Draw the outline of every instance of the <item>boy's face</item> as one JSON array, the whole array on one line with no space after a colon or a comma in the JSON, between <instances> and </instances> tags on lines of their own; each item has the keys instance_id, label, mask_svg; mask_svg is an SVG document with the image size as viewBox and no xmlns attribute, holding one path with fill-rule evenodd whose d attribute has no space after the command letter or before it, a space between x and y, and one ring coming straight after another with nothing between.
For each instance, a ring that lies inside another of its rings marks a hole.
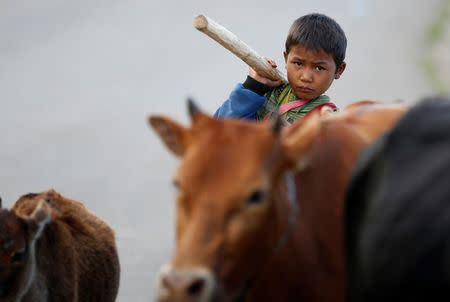
<instances>
[{"instance_id":1,"label":"boy's face","mask_svg":"<svg viewBox=\"0 0 450 302\"><path fill-rule=\"evenodd\" d=\"M288 80L295 95L300 99L305 100L309 100L321 95L330 87L334 79L338 79L344 70L346 65L344 62L337 69L332 55L322 50L312 50L299 45L293 45L288 54L284 51Z\"/></svg>"}]
</instances>

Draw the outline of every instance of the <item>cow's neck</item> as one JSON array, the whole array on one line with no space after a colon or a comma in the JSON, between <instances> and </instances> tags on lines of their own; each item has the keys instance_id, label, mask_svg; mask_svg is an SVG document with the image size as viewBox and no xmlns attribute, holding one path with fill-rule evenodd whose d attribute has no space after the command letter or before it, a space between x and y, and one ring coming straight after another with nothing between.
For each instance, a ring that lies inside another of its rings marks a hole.
<instances>
[{"instance_id":1,"label":"cow's neck","mask_svg":"<svg viewBox=\"0 0 450 302\"><path fill-rule=\"evenodd\" d=\"M27 253L27 257L25 261L24 268L20 275L19 280L15 284L17 285L16 288L10 290L15 293L12 298L6 301L15 302L23 301L24 296L29 292L34 280L36 273L36 269L35 246L35 240L30 240Z\"/></svg>"},{"instance_id":2,"label":"cow's neck","mask_svg":"<svg viewBox=\"0 0 450 302\"><path fill-rule=\"evenodd\" d=\"M346 184L354 161L362 145L355 142L348 144L332 136L327 138L313 151L309 166L296 175L296 180L299 204L298 223L294 233L291 239L275 258L263 277L259 286L260 292L254 291L255 300L268 300L295 301L299 300L341 302L344 298L344 245L343 212ZM287 200L278 204L286 206L279 208L279 221L286 220L286 213L289 209ZM272 299L264 299L260 294L264 293ZM285 296L279 297L280 293Z\"/></svg>"},{"instance_id":3,"label":"cow's neck","mask_svg":"<svg viewBox=\"0 0 450 302\"><path fill-rule=\"evenodd\" d=\"M35 278L34 279L29 289L26 294L21 301L22 302L42 302L49 301L48 288L45 276L43 276L40 272L36 272Z\"/></svg>"},{"instance_id":4,"label":"cow's neck","mask_svg":"<svg viewBox=\"0 0 450 302\"><path fill-rule=\"evenodd\" d=\"M266 263L267 267L257 281L249 296L247 301L258 301L265 300L296 301L300 299L305 299L309 301L342 301L343 293L343 283L335 280L343 280L342 240L342 223L339 214L343 192L329 192L335 189L326 185L327 179L320 180L321 184L317 186L306 181L311 179L312 171L306 171L296 176L297 191L299 203L299 211L295 215L296 222L292 234L281 249L272 255ZM289 221L289 217L293 210L289 203L288 194L281 194L283 199L276 201L279 206L277 210L278 237L282 238L287 230L292 227ZM326 198L327 204L317 204L321 197ZM316 190L318 186L323 190L319 195ZM338 187L343 187L344 184L334 183ZM282 189L286 188L286 184L282 184Z\"/></svg>"}]
</instances>

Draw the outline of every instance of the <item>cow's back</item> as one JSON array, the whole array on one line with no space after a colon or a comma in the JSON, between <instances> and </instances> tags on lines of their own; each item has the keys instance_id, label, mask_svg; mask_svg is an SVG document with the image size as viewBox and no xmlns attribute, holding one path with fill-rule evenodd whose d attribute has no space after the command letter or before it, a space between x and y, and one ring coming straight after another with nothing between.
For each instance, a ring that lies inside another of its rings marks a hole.
<instances>
[{"instance_id":1,"label":"cow's back","mask_svg":"<svg viewBox=\"0 0 450 302\"><path fill-rule=\"evenodd\" d=\"M37 273L31 289L28 294L24 297L24 301L49 301L62 302L69 301L104 302L115 301L119 287L120 271L118 256L115 243L114 232L104 221L86 209L81 203L66 198L52 190L38 194L30 194L30 198L21 198L13 208L18 213L26 214L32 211L37 199L45 199L52 209L52 219L36 243L36 253Z\"/></svg>"},{"instance_id":2,"label":"cow's back","mask_svg":"<svg viewBox=\"0 0 450 302\"><path fill-rule=\"evenodd\" d=\"M397 124L393 129L365 151L359 158L357 168L353 176L347 198L347 225L348 301L395 301L399 300L418 301L428 300L434 295L445 295L441 300L448 300L448 289L450 285L449 247L450 241L450 188L449 184L450 172L450 100L434 98L420 103L410 110Z\"/></svg>"},{"instance_id":3,"label":"cow's back","mask_svg":"<svg viewBox=\"0 0 450 302\"><path fill-rule=\"evenodd\" d=\"M118 291L120 275L120 268L115 241L115 236L114 232L104 221L94 214L90 212L83 206L75 202L73 205L74 210L71 214L70 218L67 222L67 226L71 229L71 233L76 249L76 257L79 270L78 274L79 286L79 301L114 301Z\"/></svg>"},{"instance_id":4,"label":"cow's back","mask_svg":"<svg viewBox=\"0 0 450 302\"><path fill-rule=\"evenodd\" d=\"M310 253L305 255L309 259L317 258L315 266L309 273L310 276L316 275L316 284L317 300L307 297L311 301L342 301L344 289L343 277L345 268L344 255L344 234L343 221L345 196L348 186L348 181L355 162L361 151L372 143L378 137L390 129L393 125L409 108L406 104L389 104L374 102L365 102L355 105L339 114L329 116L321 121L320 130L314 140L309 153L309 162L302 170L297 173L297 192L302 215L301 219L308 227L310 232L301 236L315 238L302 243L302 249Z\"/></svg>"}]
</instances>

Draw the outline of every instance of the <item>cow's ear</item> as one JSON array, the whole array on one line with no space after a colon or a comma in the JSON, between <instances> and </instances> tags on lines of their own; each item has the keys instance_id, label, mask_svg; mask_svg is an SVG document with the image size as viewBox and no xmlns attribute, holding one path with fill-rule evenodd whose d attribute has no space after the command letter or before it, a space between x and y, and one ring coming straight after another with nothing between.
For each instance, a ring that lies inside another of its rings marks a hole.
<instances>
[{"instance_id":1,"label":"cow's ear","mask_svg":"<svg viewBox=\"0 0 450 302\"><path fill-rule=\"evenodd\" d=\"M30 239L34 241L38 239L42 234L44 230L46 225L51 221L51 209L44 199L41 199L35 209L30 216L25 219L28 222Z\"/></svg>"},{"instance_id":2,"label":"cow's ear","mask_svg":"<svg viewBox=\"0 0 450 302\"><path fill-rule=\"evenodd\" d=\"M168 118L161 116L150 116L148 120L151 126L157 133L164 143L168 149L178 156L182 156L187 146L187 142L188 130L184 127L176 122Z\"/></svg>"},{"instance_id":3,"label":"cow's ear","mask_svg":"<svg viewBox=\"0 0 450 302\"><path fill-rule=\"evenodd\" d=\"M287 162L290 169L299 170L306 165L309 157L309 151L315 139L319 133L321 125L321 118L319 112L312 112L312 113L291 125L283 129L281 137L281 145L284 158Z\"/></svg>"}]
</instances>

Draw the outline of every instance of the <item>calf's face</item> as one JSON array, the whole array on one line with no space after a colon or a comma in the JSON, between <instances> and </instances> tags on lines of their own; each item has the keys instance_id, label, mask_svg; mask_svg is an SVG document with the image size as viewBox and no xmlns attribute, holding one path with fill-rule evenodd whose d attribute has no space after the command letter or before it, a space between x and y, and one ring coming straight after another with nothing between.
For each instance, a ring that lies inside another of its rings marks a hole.
<instances>
[{"instance_id":1,"label":"calf's face","mask_svg":"<svg viewBox=\"0 0 450 302\"><path fill-rule=\"evenodd\" d=\"M24 217L17 215L14 211L5 209L0 209L0 301L15 301L29 286L34 273L34 248L35 242L43 232L45 226L50 220L50 211L48 206L42 201L36 208L31 215Z\"/></svg>"},{"instance_id":2,"label":"calf's face","mask_svg":"<svg viewBox=\"0 0 450 302\"><path fill-rule=\"evenodd\" d=\"M12 285L23 269L25 264L27 249L27 241L29 241L28 227L25 221L10 211L1 208L0 213L0 300L9 295L9 290L13 289Z\"/></svg>"}]
</instances>

